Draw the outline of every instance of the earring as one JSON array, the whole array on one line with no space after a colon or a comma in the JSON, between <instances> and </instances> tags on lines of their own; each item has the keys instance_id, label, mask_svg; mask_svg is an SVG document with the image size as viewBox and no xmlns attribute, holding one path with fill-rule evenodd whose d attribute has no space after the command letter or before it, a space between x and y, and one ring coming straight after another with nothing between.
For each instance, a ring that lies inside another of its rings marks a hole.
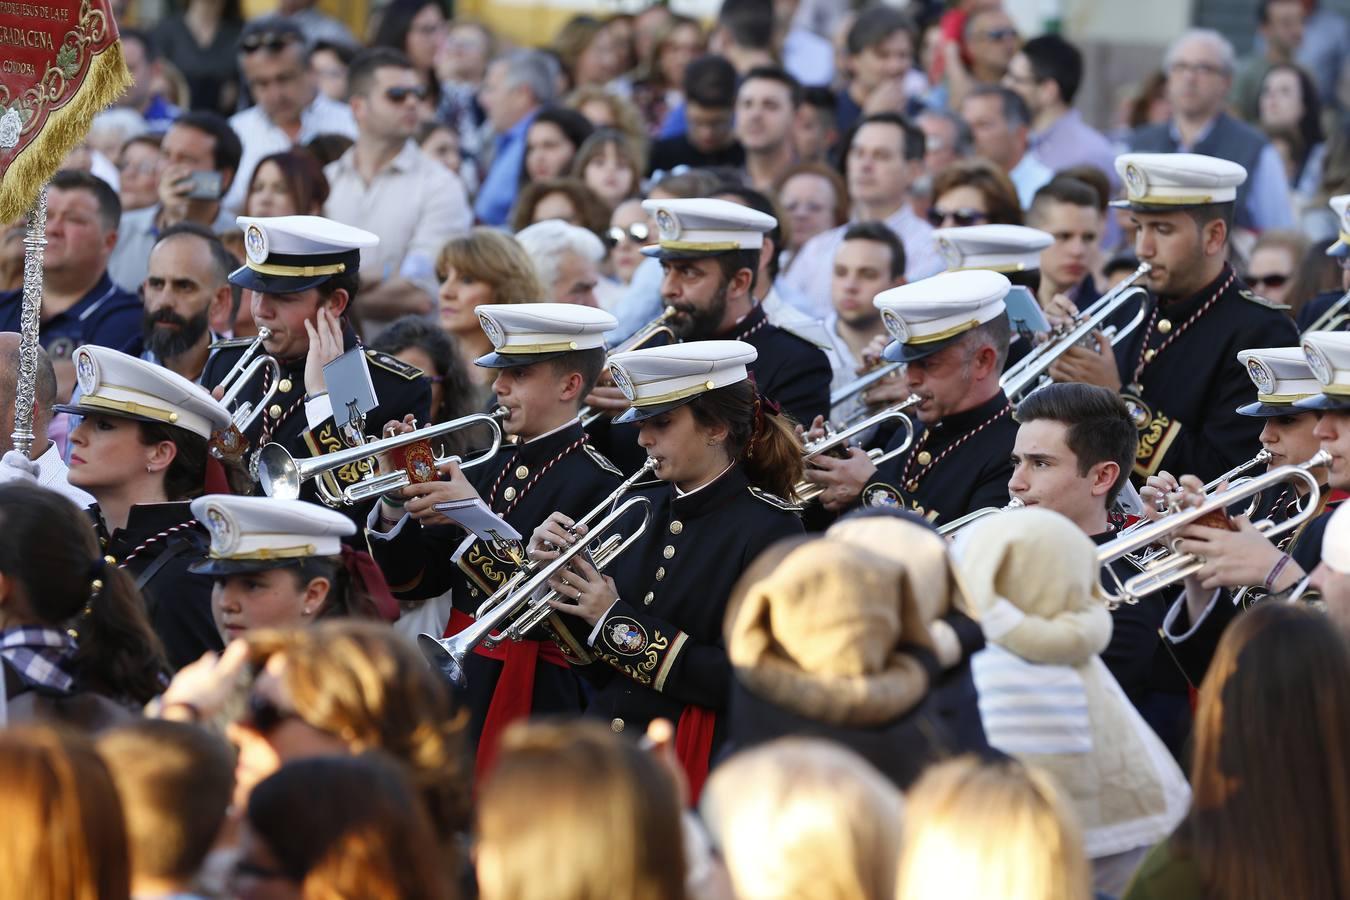
<instances>
[{"instance_id":1,"label":"earring","mask_svg":"<svg viewBox=\"0 0 1350 900\"><path fill-rule=\"evenodd\" d=\"M146 472L152 474L153 470L152 466L148 465L146 467Z\"/></svg>"}]
</instances>

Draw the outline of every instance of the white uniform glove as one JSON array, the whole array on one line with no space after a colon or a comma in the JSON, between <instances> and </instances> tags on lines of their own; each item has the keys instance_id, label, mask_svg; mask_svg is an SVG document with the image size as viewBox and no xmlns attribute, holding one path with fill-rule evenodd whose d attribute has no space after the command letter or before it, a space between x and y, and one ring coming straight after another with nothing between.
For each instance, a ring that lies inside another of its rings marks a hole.
<instances>
[{"instance_id":1,"label":"white uniform glove","mask_svg":"<svg viewBox=\"0 0 1350 900\"><path fill-rule=\"evenodd\" d=\"M16 450L9 450L0 459L0 482L5 482L18 480L36 483L40 472L39 464Z\"/></svg>"}]
</instances>

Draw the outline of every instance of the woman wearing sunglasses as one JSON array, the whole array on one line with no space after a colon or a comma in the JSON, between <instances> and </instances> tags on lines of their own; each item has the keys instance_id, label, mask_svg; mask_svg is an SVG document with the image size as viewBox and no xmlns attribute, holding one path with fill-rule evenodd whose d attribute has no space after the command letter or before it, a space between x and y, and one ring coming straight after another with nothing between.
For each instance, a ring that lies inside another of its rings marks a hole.
<instances>
[{"instance_id":1,"label":"woman wearing sunglasses","mask_svg":"<svg viewBox=\"0 0 1350 900\"><path fill-rule=\"evenodd\" d=\"M991 163L977 158L954 163L935 176L932 193L934 200L928 214L929 223L936 228L966 227L985 224L1023 224L1023 215L1014 186L1005 174Z\"/></svg>"},{"instance_id":2,"label":"woman wearing sunglasses","mask_svg":"<svg viewBox=\"0 0 1350 900\"><path fill-rule=\"evenodd\" d=\"M642 208L642 198L634 198L620 203L614 210L606 236L610 248L609 261L612 277L620 284L626 286L631 283L634 273L645 258L640 249L650 242L654 233L646 213Z\"/></svg>"},{"instance_id":3,"label":"woman wearing sunglasses","mask_svg":"<svg viewBox=\"0 0 1350 900\"><path fill-rule=\"evenodd\" d=\"M442 850L454 853L446 867L452 873L461 865L459 843L468 822L470 778L463 734L463 720L447 687L410 644L386 625L337 619L308 628L259 631L231 644L219 658L213 653L179 672L158 703L160 715L172 719L223 724L238 749L234 808L245 810L253 788L288 762L317 756L358 754L376 749L400 762L426 808ZM240 683L249 685L241 708Z\"/></svg>"},{"instance_id":4,"label":"woman wearing sunglasses","mask_svg":"<svg viewBox=\"0 0 1350 900\"><path fill-rule=\"evenodd\" d=\"M1257 294L1277 304L1287 304L1297 270L1307 251L1308 243L1304 235L1294 231L1267 231L1261 235L1251 251L1245 281Z\"/></svg>"}]
</instances>

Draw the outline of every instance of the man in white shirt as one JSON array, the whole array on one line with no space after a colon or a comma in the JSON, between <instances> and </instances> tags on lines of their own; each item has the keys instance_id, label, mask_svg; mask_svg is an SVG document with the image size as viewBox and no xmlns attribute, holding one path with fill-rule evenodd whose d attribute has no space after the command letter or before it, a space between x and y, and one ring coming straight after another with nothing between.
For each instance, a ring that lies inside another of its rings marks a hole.
<instances>
[{"instance_id":1,"label":"man in white shirt","mask_svg":"<svg viewBox=\"0 0 1350 900\"><path fill-rule=\"evenodd\" d=\"M36 480L39 485L62 494L82 509L96 502L93 497L68 483L66 465L56 444L48 439L48 428L52 418L57 386L54 370L46 351L39 347L36 386L33 408L33 432L35 436L29 456L38 468ZM13 449L12 442L21 335L13 332L0 332L0 455ZM8 480L5 474L0 474L0 480Z\"/></svg>"},{"instance_id":2,"label":"man in white shirt","mask_svg":"<svg viewBox=\"0 0 1350 900\"><path fill-rule=\"evenodd\" d=\"M942 271L944 266L935 246L933 228L914 214L908 203L909 187L920 171L925 149L925 135L905 118L892 112L865 116L845 142L844 163L849 192L855 207L852 222L881 221L900 238L905 250L907 280L914 281ZM805 301L814 315L822 318L829 313L834 258L847 226L840 226L810 239L797 254L783 281Z\"/></svg>"},{"instance_id":3,"label":"man in white shirt","mask_svg":"<svg viewBox=\"0 0 1350 900\"><path fill-rule=\"evenodd\" d=\"M894 232L880 222L863 222L848 226L834 259L831 299L833 311L825 320L826 330L833 346L831 361L835 366L831 387L832 393L856 380L865 363L864 352L877 338L887 334L879 309L873 304L873 298L884 291L904 284L905 255L903 246ZM860 393L831 407L831 421L846 422L862 411L863 399Z\"/></svg>"},{"instance_id":4,"label":"man in white shirt","mask_svg":"<svg viewBox=\"0 0 1350 900\"><path fill-rule=\"evenodd\" d=\"M373 231L381 237L378 246L362 249L360 311L366 323L384 324L406 314L430 313L437 290L434 259L446 241L472 227L472 213L463 185L454 173L425 155L411 139L418 123L417 103L426 93L405 54L389 48L374 48L357 55L348 71L351 111L359 129L355 144L324 170L331 189L323 211L332 220Z\"/></svg>"},{"instance_id":5,"label":"man in white shirt","mask_svg":"<svg viewBox=\"0 0 1350 900\"><path fill-rule=\"evenodd\" d=\"M263 157L306 143L321 134L340 134L356 140L357 130L349 106L330 99L317 90L307 73L303 32L294 22L280 18L265 18L248 22L240 36L240 70L256 105L234 115L229 121L243 144L243 153L238 172L223 204L232 212L241 212L254 168Z\"/></svg>"}]
</instances>

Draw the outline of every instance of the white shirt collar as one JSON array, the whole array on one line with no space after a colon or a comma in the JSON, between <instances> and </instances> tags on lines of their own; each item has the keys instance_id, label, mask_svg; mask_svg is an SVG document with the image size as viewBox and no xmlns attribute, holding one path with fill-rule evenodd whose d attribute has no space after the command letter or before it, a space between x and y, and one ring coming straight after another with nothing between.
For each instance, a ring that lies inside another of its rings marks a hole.
<instances>
[{"instance_id":1,"label":"white shirt collar","mask_svg":"<svg viewBox=\"0 0 1350 900\"><path fill-rule=\"evenodd\" d=\"M681 490L677 485L673 485L676 496L680 498L691 496L713 484L726 474L736 463L733 461L713 478L696 488L686 492Z\"/></svg>"}]
</instances>

